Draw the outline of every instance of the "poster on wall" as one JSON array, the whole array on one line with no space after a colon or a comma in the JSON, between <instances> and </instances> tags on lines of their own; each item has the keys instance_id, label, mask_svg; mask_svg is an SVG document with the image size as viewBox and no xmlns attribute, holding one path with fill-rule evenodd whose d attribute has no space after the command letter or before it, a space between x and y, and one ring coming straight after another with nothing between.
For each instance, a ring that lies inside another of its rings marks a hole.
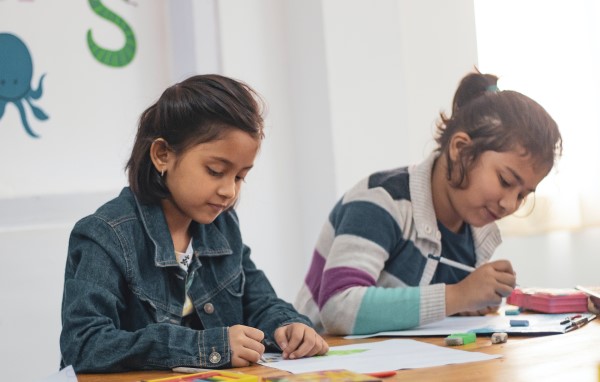
<instances>
[{"instance_id":1,"label":"poster on wall","mask_svg":"<svg viewBox=\"0 0 600 382\"><path fill-rule=\"evenodd\" d=\"M135 134L137 120L142 111L158 98L169 82L168 39L165 1L101 0L73 0L54 2L39 0L0 0L0 141L4 148L0 153L0 160L5 164L0 189L0 199L6 199L54 194L67 194L118 190L126 184L124 169Z\"/></svg>"}]
</instances>

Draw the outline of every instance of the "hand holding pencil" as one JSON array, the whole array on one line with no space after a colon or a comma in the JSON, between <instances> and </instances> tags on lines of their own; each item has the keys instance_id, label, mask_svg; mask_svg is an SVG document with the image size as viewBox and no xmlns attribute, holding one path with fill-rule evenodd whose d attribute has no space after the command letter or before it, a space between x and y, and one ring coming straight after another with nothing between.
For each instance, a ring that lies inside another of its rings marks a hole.
<instances>
[{"instance_id":1,"label":"hand holding pencil","mask_svg":"<svg viewBox=\"0 0 600 382\"><path fill-rule=\"evenodd\" d=\"M259 361L265 350L265 346L261 343L264 338L264 333L258 329L243 325L235 325L230 327L229 328L229 341L231 349L231 363L233 367L244 367Z\"/></svg>"},{"instance_id":2,"label":"hand holding pencil","mask_svg":"<svg viewBox=\"0 0 600 382\"><path fill-rule=\"evenodd\" d=\"M452 315L467 312L485 312L494 310L494 308L500 305L503 297L510 295L516 284L516 277L510 262L506 260L500 260L487 263L473 270L471 274L457 284L446 285L446 315Z\"/></svg>"},{"instance_id":3,"label":"hand holding pencil","mask_svg":"<svg viewBox=\"0 0 600 382\"><path fill-rule=\"evenodd\" d=\"M588 310L593 313L600 314L600 287L585 287L578 284L575 288L583 292L588 295Z\"/></svg>"}]
</instances>

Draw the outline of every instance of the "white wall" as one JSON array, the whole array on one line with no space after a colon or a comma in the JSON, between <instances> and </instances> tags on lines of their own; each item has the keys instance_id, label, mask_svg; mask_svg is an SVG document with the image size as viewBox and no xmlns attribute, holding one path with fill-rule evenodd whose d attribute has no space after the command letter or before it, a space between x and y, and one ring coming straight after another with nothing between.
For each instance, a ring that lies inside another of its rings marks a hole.
<instances>
[{"instance_id":1,"label":"white wall","mask_svg":"<svg viewBox=\"0 0 600 382\"><path fill-rule=\"evenodd\" d=\"M505 258L511 261L516 272L519 285L530 287L544 287L571 288L577 285L585 285L596 286L600 285L600 278L598 270L600 269L600 257L598 252L600 237L600 226L571 233L562 231L555 232L544 235L504 237L504 241L495 254L495 258Z\"/></svg>"},{"instance_id":2,"label":"white wall","mask_svg":"<svg viewBox=\"0 0 600 382\"><path fill-rule=\"evenodd\" d=\"M376 2L360 0L294 1L263 0L243 3L219 2L223 73L246 80L264 95L269 105L267 136L261 155L244 189L240 211L245 239L253 249L255 262L267 273L281 297L293 300L308 267L314 243L331 207L347 188L373 171L405 165L422 160L432 149L434 123L440 110L448 109L457 81L477 63L472 0L455 1L450 4L441 0L415 1L380 0ZM446 17L431 17L429 10L436 5ZM420 36L419 43L414 43L411 36ZM441 62L438 55L452 57ZM260 215L260 224L255 223Z\"/></svg>"},{"instance_id":3,"label":"white wall","mask_svg":"<svg viewBox=\"0 0 600 382\"><path fill-rule=\"evenodd\" d=\"M434 123L440 110L448 110L458 80L477 63L472 0L245 0L182 0L171 3L165 15L165 38L171 42L162 54L172 57L164 74L172 83L194 73L218 72L246 81L263 95L268 104L267 135L260 155L244 189L239 211L245 241L251 246L256 264L266 272L280 296L292 301L306 271L317 234L332 205L348 187L371 172L421 161L433 148ZM67 186L56 195L37 195L0 199L0 252L4 257L0 275L0 301L4 314L0 318L0 362L6 378L34 380L56 371L59 359L60 303L68 234L74 222L114 195L118 190L100 189L96 192L72 194ZM512 259L523 284L547 286L569 286L575 283L597 284L592 269L598 269L598 230L569 235L564 233L528 238L507 238L497 254ZM115 173L109 184L119 184L123 166L102 170L102 174ZM122 124L132 139L135 122L128 117ZM159 96L150 91L144 95L145 104ZM136 116L143 110L136 106ZM0 130L6 130L2 119Z\"/></svg>"},{"instance_id":4,"label":"white wall","mask_svg":"<svg viewBox=\"0 0 600 382\"><path fill-rule=\"evenodd\" d=\"M45 74L42 97L32 103L50 115L47 121L39 121L25 104L25 109L30 125L41 137L34 139L25 134L17 108L10 102L0 120L0 161L3 165L3 175L0 184L0 253L2 260L0 271L0 365L6 380L34 380L49 375L59 368L60 309L67 243L70 230L76 220L93 211L126 184L124 168L135 134L137 118L142 110L155 99L170 81L167 22L165 1L156 1L143 6L121 1L107 0L103 3L126 20L132 28L137 39L137 51L130 65L118 69L101 64L93 58L86 45L86 30L91 29L98 44L109 49L119 49L124 43L123 33L114 25L94 14L86 1L73 0L57 2L4 0L0 2L0 33L10 33L19 37L27 46L33 60L32 88L37 90L39 78Z\"/></svg>"},{"instance_id":5,"label":"white wall","mask_svg":"<svg viewBox=\"0 0 600 382\"><path fill-rule=\"evenodd\" d=\"M47 376L59 369L60 359L58 340L61 327L60 311L66 254L69 233L75 221L84 215L92 213L98 206L115 193L99 193L92 194L68 194L18 198L0 200L0 254L2 258L2 266L0 270L0 303L2 310L0 317L0 366L6 380L32 381Z\"/></svg>"}]
</instances>

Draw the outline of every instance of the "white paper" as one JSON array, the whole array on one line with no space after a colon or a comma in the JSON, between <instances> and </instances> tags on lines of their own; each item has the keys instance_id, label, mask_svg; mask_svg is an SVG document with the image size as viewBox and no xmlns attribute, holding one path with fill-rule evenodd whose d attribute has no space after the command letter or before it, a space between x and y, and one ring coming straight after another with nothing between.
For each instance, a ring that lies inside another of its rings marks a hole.
<instances>
[{"instance_id":1,"label":"white paper","mask_svg":"<svg viewBox=\"0 0 600 382\"><path fill-rule=\"evenodd\" d=\"M510 315L467 316L463 317L456 316L448 317L441 321L422 326L414 329L396 331L382 332L365 335L356 335L346 336L347 339L355 339L379 336L408 336L412 337L419 336L445 336L456 333L461 333L474 332L480 334L490 334L496 332L505 332L511 334L553 334L564 333L569 324L560 324L564 319L576 315L580 315L584 317L593 317L593 314L581 313L564 313L562 314L532 314ZM510 326L510 320L528 320L529 326Z\"/></svg>"},{"instance_id":2,"label":"white paper","mask_svg":"<svg viewBox=\"0 0 600 382\"><path fill-rule=\"evenodd\" d=\"M467 351L438 346L410 339L392 339L383 341L331 347L327 355L293 360L283 360L279 354L271 353L265 353L266 362L259 362L263 365L295 373L313 372L327 370L344 369L359 373L371 373L391 370L419 368L496 359L502 355L489 355L484 353Z\"/></svg>"}]
</instances>

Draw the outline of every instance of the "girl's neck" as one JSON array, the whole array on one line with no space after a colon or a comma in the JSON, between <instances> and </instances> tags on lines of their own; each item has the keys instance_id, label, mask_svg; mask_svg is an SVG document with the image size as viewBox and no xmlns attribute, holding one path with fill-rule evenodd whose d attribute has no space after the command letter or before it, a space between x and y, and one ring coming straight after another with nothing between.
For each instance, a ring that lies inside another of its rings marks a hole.
<instances>
[{"instance_id":1,"label":"girl's neck","mask_svg":"<svg viewBox=\"0 0 600 382\"><path fill-rule=\"evenodd\" d=\"M183 214L181 212L169 199L163 199L161 203L162 208L173 243L175 251L184 252L187 250L191 237L190 231L191 219Z\"/></svg>"},{"instance_id":2,"label":"girl's neck","mask_svg":"<svg viewBox=\"0 0 600 382\"><path fill-rule=\"evenodd\" d=\"M433 204L436 217L445 227L455 233L460 231L464 223L463 219L458 214L454 208L450 196L453 189L447 177L447 163L445 154L443 152L435 161L432 171L431 187Z\"/></svg>"}]
</instances>

